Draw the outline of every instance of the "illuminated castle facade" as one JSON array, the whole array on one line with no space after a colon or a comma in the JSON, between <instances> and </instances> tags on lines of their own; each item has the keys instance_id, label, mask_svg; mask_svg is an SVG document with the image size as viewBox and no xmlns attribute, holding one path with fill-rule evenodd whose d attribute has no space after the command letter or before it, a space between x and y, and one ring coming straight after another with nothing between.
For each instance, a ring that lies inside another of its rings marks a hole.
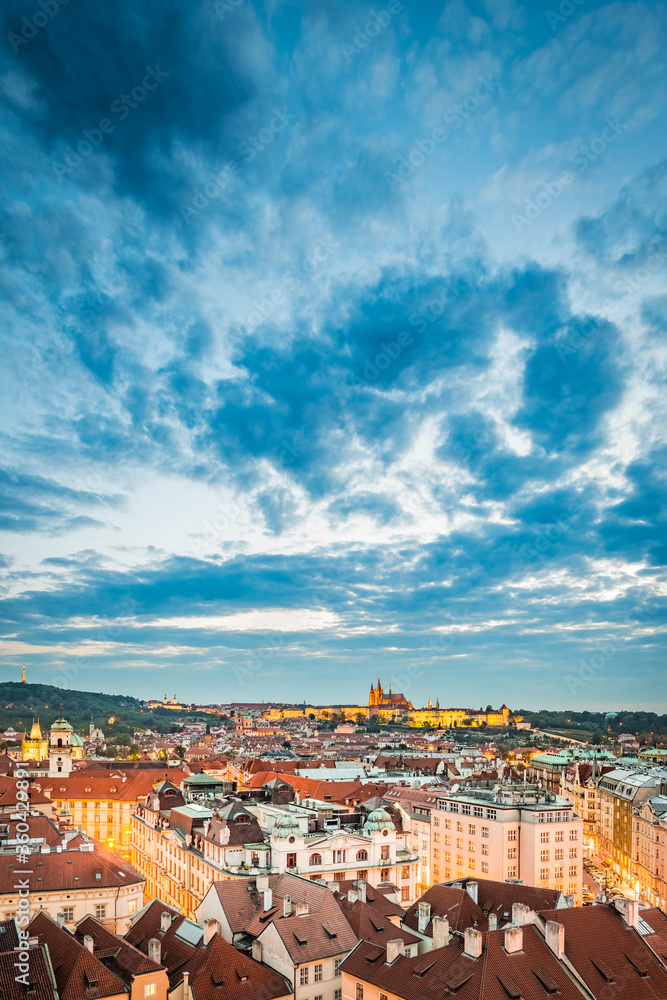
<instances>
[{"instance_id":1,"label":"illuminated castle facade","mask_svg":"<svg viewBox=\"0 0 667 1000\"><path fill-rule=\"evenodd\" d=\"M369 699L369 708L382 708L399 709L403 708L407 711L411 711L413 706L405 697L402 693L392 693L390 684L388 693L385 693L382 688L380 679L378 677L378 682L377 689L371 684Z\"/></svg>"}]
</instances>

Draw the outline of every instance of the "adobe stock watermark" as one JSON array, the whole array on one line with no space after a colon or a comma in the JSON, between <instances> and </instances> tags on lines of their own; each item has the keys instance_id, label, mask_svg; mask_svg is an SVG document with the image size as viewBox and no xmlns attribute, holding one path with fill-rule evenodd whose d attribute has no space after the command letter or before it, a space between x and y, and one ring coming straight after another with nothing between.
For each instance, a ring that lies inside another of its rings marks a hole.
<instances>
[{"instance_id":1,"label":"adobe stock watermark","mask_svg":"<svg viewBox=\"0 0 667 1000\"><path fill-rule=\"evenodd\" d=\"M27 44L38 35L40 30L47 26L50 21L58 14L62 6L69 4L71 0L38 0L37 6L41 9L35 11L29 16L24 16L21 21L21 33L9 32L7 38L14 52L18 53L21 47Z\"/></svg>"},{"instance_id":2,"label":"adobe stock watermark","mask_svg":"<svg viewBox=\"0 0 667 1000\"><path fill-rule=\"evenodd\" d=\"M213 7L218 17L221 21L225 21L229 15L233 13L241 6L245 3L245 0L215 0Z\"/></svg>"},{"instance_id":3,"label":"adobe stock watermark","mask_svg":"<svg viewBox=\"0 0 667 1000\"><path fill-rule=\"evenodd\" d=\"M255 134L249 135L238 146L235 154L219 173L210 172L204 183L195 189L186 201L179 204L180 215L188 225L215 199L228 189L243 167L250 163L274 141L275 137L291 125L298 121L298 117L288 112L286 108L273 108L269 121Z\"/></svg>"},{"instance_id":4,"label":"adobe stock watermark","mask_svg":"<svg viewBox=\"0 0 667 1000\"><path fill-rule=\"evenodd\" d=\"M66 147L61 161L53 160L52 169L59 183L67 175L72 174L93 151L101 146L107 136L113 133L118 125L110 118L105 117L99 120L97 127L82 130L81 134L83 138L77 142L75 149L70 146ZM145 66L146 74L139 85L134 86L129 93L124 93L111 102L109 110L121 122L126 120L129 116L170 74L161 70L159 64L155 67Z\"/></svg>"},{"instance_id":5,"label":"adobe stock watermark","mask_svg":"<svg viewBox=\"0 0 667 1000\"><path fill-rule=\"evenodd\" d=\"M287 271L273 290L265 297L254 302L252 310L245 319L245 326L251 332L273 316L278 308L287 302L289 295L299 292L305 282L311 281L342 245L330 235L318 238L307 257L298 264Z\"/></svg>"},{"instance_id":6,"label":"adobe stock watermark","mask_svg":"<svg viewBox=\"0 0 667 1000\"><path fill-rule=\"evenodd\" d=\"M378 11L371 11L350 40L340 44L340 50L349 65L354 57L365 50L372 41L385 30L392 20L398 14L403 13L405 9L399 0L391 0L386 6Z\"/></svg>"},{"instance_id":7,"label":"adobe stock watermark","mask_svg":"<svg viewBox=\"0 0 667 1000\"><path fill-rule=\"evenodd\" d=\"M532 225L564 192L574 181L578 174L584 174L590 165L601 157L610 145L617 141L629 126L616 119L606 119L605 127L586 144L581 146L570 155L569 161L576 169L577 173L567 170L562 171L558 177L543 183L533 198L526 199L523 213L512 213L510 217L516 232L520 234L524 229Z\"/></svg>"},{"instance_id":8,"label":"adobe stock watermark","mask_svg":"<svg viewBox=\"0 0 667 1000\"><path fill-rule=\"evenodd\" d=\"M545 12L545 16L550 26L554 31L576 12L578 8L584 4L587 0L562 0L558 7L557 11L550 9Z\"/></svg>"},{"instance_id":9,"label":"adobe stock watermark","mask_svg":"<svg viewBox=\"0 0 667 1000\"><path fill-rule=\"evenodd\" d=\"M565 674L565 681L571 694L575 693L579 688L597 678L617 653L628 641L613 637L610 639L602 640L596 644L595 651L585 658L580 658L577 668L569 668L569 672ZM644 624L653 618L662 610L662 606L656 602L649 602L634 613L626 616L622 624L629 626Z\"/></svg>"},{"instance_id":10,"label":"adobe stock watermark","mask_svg":"<svg viewBox=\"0 0 667 1000\"><path fill-rule=\"evenodd\" d=\"M383 176L392 192L402 186L436 151L464 121L471 118L496 90L498 85L491 77L487 79L479 75L477 87L460 102L452 106L443 116L444 123L450 127L448 131L441 127L436 127L426 136L414 142L410 149L404 156L396 158L394 171L386 171Z\"/></svg>"},{"instance_id":11,"label":"adobe stock watermark","mask_svg":"<svg viewBox=\"0 0 667 1000\"><path fill-rule=\"evenodd\" d=\"M524 543L520 546L519 553L522 558L528 561L537 559L549 552L568 531L577 520L588 502L598 498L599 494L596 490L590 490L577 497L559 516L553 516L550 523L539 525L535 533L533 541Z\"/></svg>"}]
</instances>

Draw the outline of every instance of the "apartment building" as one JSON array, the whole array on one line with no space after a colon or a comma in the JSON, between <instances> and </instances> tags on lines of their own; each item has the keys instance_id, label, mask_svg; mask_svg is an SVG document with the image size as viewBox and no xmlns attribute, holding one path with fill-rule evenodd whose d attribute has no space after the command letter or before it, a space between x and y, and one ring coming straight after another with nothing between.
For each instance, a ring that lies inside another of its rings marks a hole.
<instances>
[{"instance_id":1,"label":"apartment building","mask_svg":"<svg viewBox=\"0 0 667 1000\"><path fill-rule=\"evenodd\" d=\"M431 811L437 804L437 794L435 790L398 787L388 792L385 798L399 809L403 828L409 836L405 843L418 858L416 897L422 896L432 884L439 882L441 878L441 863L439 858L441 831L432 829ZM402 902L409 902L408 895L402 892ZM437 857L433 857L434 847Z\"/></svg>"},{"instance_id":2,"label":"apartment building","mask_svg":"<svg viewBox=\"0 0 667 1000\"><path fill-rule=\"evenodd\" d=\"M612 859L615 869L624 879L631 881L635 878L636 848L633 855L633 815L645 801L663 790L667 791L667 771L662 769L618 767L602 775L598 782L599 808L599 848Z\"/></svg>"},{"instance_id":3,"label":"apartment building","mask_svg":"<svg viewBox=\"0 0 667 1000\"><path fill-rule=\"evenodd\" d=\"M583 822L567 799L531 785L510 784L448 793L438 796L437 808L432 811L432 830L442 837L437 854L434 847L433 856L442 866L443 881L468 877L494 880L521 879L525 884L557 889L580 903L583 877Z\"/></svg>"},{"instance_id":4,"label":"apartment building","mask_svg":"<svg viewBox=\"0 0 667 1000\"><path fill-rule=\"evenodd\" d=\"M651 905L664 908L667 904L667 877L666 872L667 850L667 796L659 795L646 800L634 811L633 822L633 844L634 874L640 884L640 890Z\"/></svg>"}]
</instances>

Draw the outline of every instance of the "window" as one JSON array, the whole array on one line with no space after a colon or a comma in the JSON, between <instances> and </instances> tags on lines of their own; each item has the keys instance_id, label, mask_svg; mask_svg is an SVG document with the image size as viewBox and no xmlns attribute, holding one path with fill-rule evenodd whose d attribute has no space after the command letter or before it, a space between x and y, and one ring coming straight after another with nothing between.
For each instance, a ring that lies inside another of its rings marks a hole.
<instances>
[{"instance_id":1,"label":"window","mask_svg":"<svg viewBox=\"0 0 667 1000\"><path fill-rule=\"evenodd\" d=\"M342 990L341 988L334 990L334 1000L342 1000Z\"/></svg>"},{"instance_id":2,"label":"window","mask_svg":"<svg viewBox=\"0 0 667 1000\"><path fill-rule=\"evenodd\" d=\"M444 822L445 828L447 829L451 829L451 822L449 819L445 819Z\"/></svg>"},{"instance_id":3,"label":"window","mask_svg":"<svg viewBox=\"0 0 667 1000\"><path fill-rule=\"evenodd\" d=\"M104 919L106 916L106 905L95 905L95 917L100 920Z\"/></svg>"},{"instance_id":4,"label":"window","mask_svg":"<svg viewBox=\"0 0 667 1000\"><path fill-rule=\"evenodd\" d=\"M542 850L540 853L540 861L543 862L548 862L549 860L549 850Z\"/></svg>"},{"instance_id":5,"label":"window","mask_svg":"<svg viewBox=\"0 0 667 1000\"><path fill-rule=\"evenodd\" d=\"M481 854L487 856L488 856L489 852L489 848L487 844L482 844L481 847Z\"/></svg>"},{"instance_id":6,"label":"window","mask_svg":"<svg viewBox=\"0 0 667 1000\"><path fill-rule=\"evenodd\" d=\"M474 836L476 832L476 828L474 824L469 824L468 831L469 829L469 835L470 835Z\"/></svg>"},{"instance_id":7,"label":"window","mask_svg":"<svg viewBox=\"0 0 667 1000\"><path fill-rule=\"evenodd\" d=\"M463 865L463 858L461 855L457 855L456 860L457 865L460 867L464 866ZM460 875L456 877L462 877Z\"/></svg>"},{"instance_id":8,"label":"window","mask_svg":"<svg viewBox=\"0 0 667 1000\"><path fill-rule=\"evenodd\" d=\"M461 838L457 838L456 841L456 845L457 849L462 850L463 848L463 839Z\"/></svg>"},{"instance_id":9,"label":"window","mask_svg":"<svg viewBox=\"0 0 667 1000\"><path fill-rule=\"evenodd\" d=\"M569 840L572 841L577 841L578 839L578 831L575 829L571 829L569 833Z\"/></svg>"},{"instance_id":10,"label":"window","mask_svg":"<svg viewBox=\"0 0 667 1000\"><path fill-rule=\"evenodd\" d=\"M410 870L409 866L403 866L401 869L401 878L405 880L410 878Z\"/></svg>"},{"instance_id":11,"label":"window","mask_svg":"<svg viewBox=\"0 0 667 1000\"><path fill-rule=\"evenodd\" d=\"M481 869L482 873L488 874L489 870L489 866L488 862L482 862L481 865Z\"/></svg>"},{"instance_id":12,"label":"window","mask_svg":"<svg viewBox=\"0 0 667 1000\"><path fill-rule=\"evenodd\" d=\"M446 835L444 839L445 846L446 845L451 845L451 837Z\"/></svg>"},{"instance_id":13,"label":"window","mask_svg":"<svg viewBox=\"0 0 667 1000\"><path fill-rule=\"evenodd\" d=\"M555 841L558 842L563 842L564 838L564 831L560 830L555 832Z\"/></svg>"},{"instance_id":14,"label":"window","mask_svg":"<svg viewBox=\"0 0 667 1000\"><path fill-rule=\"evenodd\" d=\"M514 847L512 848L508 848L507 855L508 859L512 859L517 857L517 849L518 848Z\"/></svg>"},{"instance_id":15,"label":"window","mask_svg":"<svg viewBox=\"0 0 667 1000\"><path fill-rule=\"evenodd\" d=\"M451 853L449 852L444 852L443 854L443 858L446 863L452 862L451 861Z\"/></svg>"},{"instance_id":16,"label":"window","mask_svg":"<svg viewBox=\"0 0 667 1000\"><path fill-rule=\"evenodd\" d=\"M549 832L547 831L545 832L541 832L540 837L540 842L543 843L549 843Z\"/></svg>"},{"instance_id":17,"label":"window","mask_svg":"<svg viewBox=\"0 0 667 1000\"><path fill-rule=\"evenodd\" d=\"M462 813L468 815L470 815L471 811L471 809L470 805L464 804L462 806Z\"/></svg>"},{"instance_id":18,"label":"window","mask_svg":"<svg viewBox=\"0 0 667 1000\"><path fill-rule=\"evenodd\" d=\"M314 1000L323 1000L323 995L321 994L314 996Z\"/></svg>"},{"instance_id":19,"label":"window","mask_svg":"<svg viewBox=\"0 0 667 1000\"><path fill-rule=\"evenodd\" d=\"M557 861L563 860L564 856L564 850L562 849L556 849L554 852L554 859Z\"/></svg>"},{"instance_id":20,"label":"window","mask_svg":"<svg viewBox=\"0 0 667 1000\"><path fill-rule=\"evenodd\" d=\"M540 879L543 880L548 880L549 878L549 870L547 869L541 869L540 872Z\"/></svg>"},{"instance_id":21,"label":"window","mask_svg":"<svg viewBox=\"0 0 667 1000\"><path fill-rule=\"evenodd\" d=\"M475 869L475 859L473 858L469 858L468 864L469 870L474 871Z\"/></svg>"},{"instance_id":22,"label":"window","mask_svg":"<svg viewBox=\"0 0 667 1000\"><path fill-rule=\"evenodd\" d=\"M569 851L569 858L573 859L578 857L578 850L575 846L575 848L570 848Z\"/></svg>"},{"instance_id":23,"label":"window","mask_svg":"<svg viewBox=\"0 0 667 1000\"><path fill-rule=\"evenodd\" d=\"M483 815L483 810L480 806L475 806L473 810L473 812L474 816L478 817L482 817Z\"/></svg>"},{"instance_id":24,"label":"window","mask_svg":"<svg viewBox=\"0 0 667 1000\"><path fill-rule=\"evenodd\" d=\"M481 834L482 838L488 838L489 836L489 828L485 826L481 826Z\"/></svg>"},{"instance_id":25,"label":"window","mask_svg":"<svg viewBox=\"0 0 667 1000\"><path fill-rule=\"evenodd\" d=\"M151 983L149 984L145 984L144 989L144 996L147 997L156 995L156 983Z\"/></svg>"},{"instance_id":26,"label":"window","mask_svg":"<svg viewBox=\"0 0 667 1000\"><path fill-rule=\"evenodd\" d=\"M380 882L389 882L390 871L388 868L383 868L380 873Z\"/></svg>"},{"instance_id":27,"label":"window","mask_svg":"<svg viewBox=\"0 0 667 1000\"><path fill-rule=\"evenodd\" d=\"M576 877L578 873L577 871L577 867L576 865L574 866L569 866L568 873L570 877Z\"/></svg>"},{"instance_id":28,"label":"window","mask_svg":"<svg viewBox=\"0 0 667 1000\"><path fill-rule=\"evenodd\" d=\"M439 827L440 823L439 817L436 815L433 820L433 824L435 827Z\"/></svg>"},{"instance_id":29,"label":"window","mask_svg":"<svg viewBox=\"0 0 667 1000\"><path fill-rule=\"evenodd\" d=\"M381 848L381 860L388 860L390 856L390 849L389 845L383 845Z\"/></svg>"},{"instance_id":30,"label":"window","mask_svg":"<svg viewBox=\"0 0 667 1000\"><path fill-rule=\"evenodd\" d=\"M342 964L343 958L336 958L334 961L334 977L341 977L340 965Z\"/></svg>"},{"instance_id":31,"label":"window","mask_svg":"<svg viewBox=\"0 0 667 1000\"><path fill-rule=\"evenodd\" d=\"M575 884L571 883L568 888L569 888L569 893L574 895L577 891L577 886L575 882Z\"/></svg>"},{"instance_id":32,"label":"window","mask_svg":"<svg viewBox=\"0 0 667 1000\"><path fill-rule=\"evenodd\" d=\"M322 857L319 853L315 853L309 856L309 866L322 866Z\"/></svg>"},{"instance_id":33,"label":"window","mask_svg":"<svg viewBox=\"0 0 667 1000\"><path fill-rule=\"evenodd\" d=\"M360 880L366 881L368 876L368 871L366 870L357 870L357 879Z\"/></svg>"},{"instance_id":34,"label":"window","mask_svg":"<svg viewBox=\"0 0 667 1000\"><path fill-rule=\"evenodd\" d=\"M314 973L313 982L322 982L323 978L323 963L318 963L320 964L315 964L314 969Z\"/></svg>"},{"instance_id":35,"label":"window","mask_svg":"<svg viewBox=\"0 0 667 1000\"><path fill-rule=\"evenodd\" d=\"M62 912L65 922L72 922L74 919L74 907L64 907Z\"/></svg>"},{"instance_id":36,"label":"window","mask_svg":"<svg viewBox=\"0 0 667 1000\"><path fill-rule=\"evenodd\" d=\"M487 809L486 815L488 820L496 820L497 815L497 811L494 809Z\"/></svg>"},{"instance_id":37,"label":"window","mask_svg":"<svg viewBox=\"0 0 667 1000\"><path fill-rule=\"evenodd\" d=\"M468 846L469 853L474 853L476 849L476 845L473 841L469 841Z\"/></svg>"},{"instance_id":38,"label":"window","mask_svg":"<svg viewBox=\"0 0 667 1000\"><path fill-rule=\"evenodd\" d=\"M438 860L439 858L439 851L435 849L434 848L433 855L434 860Z\"/></svg>"},{"instance_id":39,"label":"window","mask_svg":"<svg viewBox=\"0 0 667 1000\"><path fill-rule=\"evenodd\" d=\"M355 1000L364 1000L364 985L358 982L356 984L355 996Z\"/></svg>"},{"instance_id":40,"label":"window","mask_svg":"<svg viewBox=\"0 0 667 1000\"><path fill-rule=\"evenodd\" d=\"M309 967L302 967L300 970L300 986L308 985L309 981Z\"/></svg>"},{"instance_id":41,"label":"window","mask_svg":"<svg viewBox=\"0 0 667 1000\"><path fill-rule=\"evenodd\" d=\"M511 878L515 878L517 875L517 867L518 866L514 865L512 866L508 866L507 873L507 877Z\"/></svg>"},{"instance_id":42,"label":"window","mask_svg":"<svg viewBox=\"0 0 667 1000\"><path fill-rule=\"evenodd\" d=\"M461 822L457 820L456 827L457 832L463 832L463 826Z\"/></svg>"},{"instance_id":43,"label":"window","mask_svg":"<svg viewBox=\"0 0 667 1000\"><path fill-rule=\"evenodd\" d=\"M439 834L438 832L434 832L433 835L433 839L434 843L439 843Z\"/></svg>"},{"instance_id":44,"label":"window","mask_svg":"<svg viewBox=\"0 0 667 1000\"><path fill-rule=\"evenodd\" d=\"M409 901L410 891L409 887L401 887L401 902L405 902Z\"/></svg>"},{"instance_id":45,"label":"window","mask_svg":"<svg viewBox=\"0 0 667 1000\"><path fill-rule=\"evenodd\" d=\"M560 867L556 867L554 871L554 875L555 879L562 879L564 875L564 871L563 867L558 866Z\"/></svg>"},{"instance_id":46,"label":"window","mask_svg":"<svg viewBox=\"0 0 667 1000\"><path fill-rule=\"evenodd\" d=\"M388 1000L388 995L384 993L380 992L379 995L379 1000Z\"/></svg>"},{"instance_id":47,"label":"window","mask_svg":"<svg viewBox=\"0 0 667 1000\"><path fill-rule=\"evenodd\" d=\"M288 853L286 857L286 864L288 868L295 868L297 865L297 857L296 853Z\"/></svg>"},{"instance_id":48,"label":"window","mask_svg":"<svg viewBox=\"0 0 667 1000\"><path fill-rule=\"evenodd\" d=\"M517 831L515 830L509 830L507 836L508 841L516 841L517 839Z\"/></svg>"}]
</instances>

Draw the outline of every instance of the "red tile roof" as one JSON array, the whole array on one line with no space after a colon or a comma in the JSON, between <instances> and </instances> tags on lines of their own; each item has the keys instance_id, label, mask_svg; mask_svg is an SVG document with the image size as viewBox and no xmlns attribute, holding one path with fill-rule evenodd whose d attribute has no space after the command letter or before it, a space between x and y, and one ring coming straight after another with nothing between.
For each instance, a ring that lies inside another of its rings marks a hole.
<instances>
[{"instance_id":1,"label":"red tile roof","mask_svg":"<svg viewBox=\"0 0 667 1000\"><path fill-rule=\"evenodd\" d=\"M28 954L28 988L21 982L17 981L16 976L21 974L14 964L16 960L15 954L11 952L0 953L0 987L2 1000L58 1000L58 993L48 950L45 946L30 948Z\"/></svg>"},{"instance_id":2,"label":"red tile roof","mask_svg":"<svg viewBox=\"0 0 667 1000\"><path fill-rule=\"evenodd\" d=\"M47 777L36 779L34 784L52 799L84 800L91 799L135 802L144 800L154 785L165 778L165 769L132 769L125 772L118 771L109 773L96 768L79 771L66 777ZM189 771L169 769L168 779L177 785L189 775Z\"/></svg>"},{"instance_id":3,"label":"red tile roof","mask_svg":"<svg viewBox=\"0 0 667 1000\"><path fill-rule=\"evenodd\" d=\"M86 948L67 930L58 926L56 922L42 910L34 917L29 926L30 935L38 938L41 944L47 944L50 954L59 994L61 1000L101 1000L106 997L127 996L127 989L122 980L110 970Z\"/></svg>"},{"instance_id":4,"label":"red tile roof","mask_svg":"<svg viewBox=\"0 0 667 1000\"><path fill-rule=\"evenodd\" d=\"M640 910L640 918L651 928L651 933L643 936L646 943L655 953L659 955L663 963L667 965L667 916L661 909L653 908L649 909Z\"/></svg>"},{"instance_id":5,"label":"red tile roof","mask_svg":"<svg viewBox=\"0 0 667 1000\"><path fill-rule=\"evenodd\" d=\"M98 952L114 953L110 968L129 985L134 977L147 974L163 971L163 967L151 959L137 948L132 945L124 938L116 934L91 915L87 915L76 926L75 937L81 944L86 935L92 936L94 944L94 956Z\"/></svg>"},{"instance_id":6,"label":"red tile roof","mask_svg":"<svg viewBox=\"0 0 667 1000\"><path fill-rule=\"evenodd\" d=\"M418 930L418 911L420 902L430 904L430 919L423 933L430 937L432 936L432 920L435 916L448 918L450 929L462 931L469 927L474 927L479 930L488 930L488 920L482 910L465 890L439 884L433 886L416 902L407 910L403 922L408 927L414 930Z\"/></svg>"},{"instance_id":7,"label":"red tile roof","mask_svg":"<svg viewBox=\"0 0 667 1000\"><path fill-rule=\"evenodd\" d=\"M18 863L16 855L0 855L0 894L13 893L17 875L29 879L30 893L75 890L89 888L128 885L145 882L144 878L126 861L100 844L95 842L93 851L76 849L32 855L31 874L20 875L25 866Z\"/></svg>"}]
</instances>

